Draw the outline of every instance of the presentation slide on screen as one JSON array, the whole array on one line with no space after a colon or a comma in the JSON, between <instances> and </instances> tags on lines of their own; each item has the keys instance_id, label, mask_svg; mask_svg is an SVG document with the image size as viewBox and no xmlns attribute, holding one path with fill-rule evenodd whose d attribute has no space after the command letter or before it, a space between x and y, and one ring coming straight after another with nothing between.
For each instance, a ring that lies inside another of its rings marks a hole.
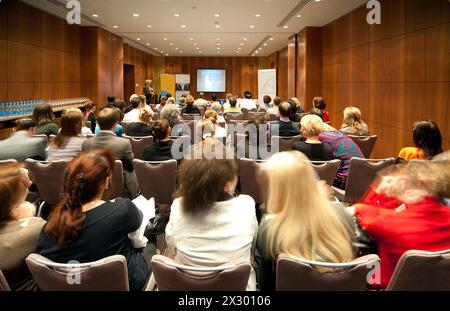
<instances>
[{"instance_id":1,"label":"presentation slide on screen","mask_svg":"<svg viewBox=\"0 0 450 311\"><path fill-rule=\"evenodd\" d=\"M207 70L197 70L197 92L226 92L226 70L217 70L209 69Z\"/></svg>"}]
</instances>

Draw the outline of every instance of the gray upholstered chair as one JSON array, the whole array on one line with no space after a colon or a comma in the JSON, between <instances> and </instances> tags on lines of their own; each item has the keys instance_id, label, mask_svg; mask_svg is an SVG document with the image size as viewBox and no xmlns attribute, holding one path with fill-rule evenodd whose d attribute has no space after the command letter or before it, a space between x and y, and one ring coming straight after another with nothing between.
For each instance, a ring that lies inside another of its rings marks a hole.
<instances>
[{"instance_id":1,"label":"gray upholstered chair","mask_svg":"<svg viewBox=\"0 0 450 311\"><path fill-rule=\"evenodd\" d=\"M279 147L279 152L290 151L293 149L293 145L301 140L301 135L296 135L298 136L286 137L276 136L272 136L271 141L271 145L273 149L275 145Z\"/></svg>"},{"instance_id":2,"label":"gray upholstered chair","mask_svg":"<svg viewBox=\"0 0 450 311\"><path fill-rule=\"evenodd\" d=\"M368 281L368 277L373 270L380 266L380 258L376 255L367 255L356 259L347 263L327 263L304 260L297 258L293 258L284 254L280 254L277 260L276 275L276 291L362 291L370 288ZM320 272L315 268L326 268L330 271Z\"/></svg>"},{"instance_id":3,"label":"gray upholstered chair","mask_svg":"<svg viewBox=\"0 0 450 311\"><path fill-rule=\"evenodd\" d=\"M377 135L367 136L358 136L350 135L347 137L350 137L359 147L362 153L364 154L365 158L370 158L373 150L377 141L378 137Z\"/></svg>"},{"instance_id":4,"label":"gray upholstered chair","mask_svg":"<svg viewBox=\"0 0 450 311\"><path fill-rule=\"evenodd\" d=\"M167 257L159 255L152 256L151 265L154 277L159 291L245 291L248 283L251 269L250 263L243 263L218 267L191 267L178 264L173 260Z\"/></svg>"},{"instance_id":5,"label":"gray upholstered chair","mask_svg":"<svg viewBox=\"0 0 450 311\"><path fill-rule=\"evenodd\" d=\"M450 291L450 249L438 252L430 252L414 250L410 250L403 254L397 264L394 272L391 278L387 288L388 291Z\"/></svg>"},{"instance_id":6,"label":"gray upholstered chair","mask_svg":"<svg viewBox=\"0 0 450 311\"><path fill-rule=\"evenodd\" d=\"M10 288L6 279L3 274L1 270L0 271L0 292L3 291L10 291Z\"/></svg>"},{"instance_id":7,"label":"gray upholstered chair","mask_svg":"<svg viewBox=\"0 0 450 311\"><path fill-rule=\"evenodd\" d=\"M337 159L330 161L312 161L311 163L313 166L320 179L326 181L328 185L332 185L335 178L339 169L341 161Z\"/></svg>"},{"instance_id":8,"label":"gray upholstered chair","mask_svg":"<svg viewBox=\"0 0 450 311\"><path fill-rule=\"evenodd\" d=\"M256 204L260 204L265 203L266 197L265 199L266 188L263 180L259 179L256 175L258 171L259 167L264 161L257 161L244 158L239 160L239 173L241 189L241 194L249 195L254 199Z\"/></svg>"},{"instance_id":9,"label":"gray upholstered chair","mask_svg":"<svg viewBox=\"0 0 450 311\"><path fill-rule=\"evenodd\" d=\"M123 137L129 139L131 144L132 149L134 156L135 159L143 159L143 151L146 146L153 145L154 141L154 137L153 136L139 137L135 137L124 135L123 136Z\"/></svg>"},{"instance_id":10,"label":"gray upholstered chair","mask_svg":"<svg viewBox=\"0 0 450 311\"><path fill-rule=\"evenodd\" d=\"M38 254L31 254L24 260L41 290L46 291L129 291L127 264L124 256L120 255L115 255L99 260L95 262L79 264L64 264L56 263Z\"/></svg>"}]
</instances>

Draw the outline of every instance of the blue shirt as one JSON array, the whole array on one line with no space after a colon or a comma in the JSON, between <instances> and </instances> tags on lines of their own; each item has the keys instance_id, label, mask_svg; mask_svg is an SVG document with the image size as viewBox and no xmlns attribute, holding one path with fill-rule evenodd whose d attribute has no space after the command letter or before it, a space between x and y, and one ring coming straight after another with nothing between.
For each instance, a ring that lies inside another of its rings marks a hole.
<instances>
[{"instance_id":1,"label":"blue shirt","mask_svg":"<svg viewBox=\"0 0 450 311\"><path fill-rule=\"evenodd\" d=\"M118 137L122 137L123 133L123 129L122 125L118 124L115 128L114 132ZM95 135L98 135L100 132L100 128L98 124L97 124L95 128Z\"/></svg>"}]
</instances>

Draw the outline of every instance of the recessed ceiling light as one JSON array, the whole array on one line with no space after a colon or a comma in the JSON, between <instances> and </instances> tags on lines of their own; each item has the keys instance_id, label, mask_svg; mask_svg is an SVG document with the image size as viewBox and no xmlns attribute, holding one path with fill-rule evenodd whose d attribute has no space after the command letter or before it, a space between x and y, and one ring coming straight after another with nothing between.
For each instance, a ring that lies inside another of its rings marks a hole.
<instances>
[{"instance_id":1,"label":"recessed ceiling light","mask_svg":"<svg viewBox=\"0 0 450 311\"><path fill-rule=\"evenodd\" d=\"M191 37L190 39L191 41L195 39Z\"/></svg>"},{"instance_id":2,"label":"recessed ceiling light","mask_svg":"<svg viewBox=\"0 0 450 311\"><path fill-rule=\"evenodd\" d=\"M323 0L315 0L315 2L321 2Z\"/></svg>"},{"instance_id":3,"label":"recessed ceiling light","mask_svg":"<svg viewBox=\"0 0 450 311\"><path fill-rule=\"evenodd\" d=\"M247 38L243 38L244 41L247 41Z\"/></svg>"},{"instance_id":4,"label":"recessed ceiling light","mask_svg":"<svg viewBox=\"0 0 450 311\"><path fill-rule=\"evenodd\" d=\"M180 51L178 52L181 54L184 52Z\"/></svg>"},{"instance_id":5,"label":"recessed ceiling light","mask_svg":"<svg viewBox=\"0 0 450 311\"><path fill-rule=\"evenodd\" d=\"M297 17L298 18L302 17L302 15L300 14L298 14Z\"/></svg>"},{"instance_id":6,"label":"recessed ceiling light","mask_svg":"<svg viewBox=\"0 0 450 311\"><path fill-rule=\"evenodd\" d=\"M147 28L152 28L152 25L147 25Z\"/></svg>"},{"instance_id":7,"label":"recessed ceiling light","mask_svg":"<svg viewBox=\"0 0 450 311\"><path fill-rule=\"evenodd\" d=\"M267 43L264 43L264 46L267 46Z\"/></svg>"},{"instance_id":8,"label":"recessed ceiling light","mask_svg":"<svg viewBox=\"0 0 450 311\"><path fill-rule=\"evenodd\" d=\"M259 53L257 52L259 51L255 51L255 54Z\"/></svg>"},{"instance_id":9,"label":"recessed ceiling light","mask_svg":"<svg viewBox=\"0 0 450 311\"><path fill-rule=\"evenodd\" d=\"M239 47L238 50L241 50L241 47Z\"/></svg>"},{"instance_id":10,"label":"recessed ceiling light","mask_svg":"<svg viewBox=\"0 0 450 311\"><path fill-rule=\"evenodd\" d=\"M169 40L167 38L163 38L164 42L165 41Z\"/></svg>"},{"instance_id":11,"label":"recessed ceiling light","mask_svg":"<svg viewBox=\"0 0 450 311\"><path fill-rule=\"evenodd\" d=\"M174 14L174 17L179 17L181 15L177 13L178 14Z\"/></svg>"},{"instance_id":12,"label":"recessed ceiling light","mask_svg":"<svg viewBox=\"0 0 450 311\"><path fill-rule=\"evenodd\" d=\"M161 50L161 53L163 53L165 52Z\"/></svg>"},{"instance_id":13,"label":"recessed ceiling light","mask_svg":"<svg viewBox=\"0 0 450 311\"><path fill-rule=\"evenodd\" d=\"M220 50L220 47L217 47L217 50Z\"/></svg>"},{"instance_id":14,"label":"recessed ceiling light","mask_svg":"<svg viewBox=\"0 0 450 311\"><path fill-rule=\"evenodd\" d=\"M220 17L220 14L214 14L214 17Z\"/></svg>"},{"instance_id":15,"label":"recessed ceiling light","mask_svg":"<svg viewBox=\"0 0 450 311\"><path fill-rule=\"evenodd\" d=\"M259 49L260 50L262 50L261 46Z\"/></svg>"},{"instance_id":16,"label":"recessed ceiling light","mask_svg":"<svg viewBox=\"0 0 450 311\"><path fill-rule=\"evenodd\" d=\"M250 28L253 29L254 27L254 25L250 25Z\"/></svg>"},{"instance_id":17,"label":"recessed ceiling light","mask_svg":"<svg viewBox=\"0 0 450 311\"><path fill-rule=\"evenodd\" d=\"M150 46L150 44L148 43L145 45Z\"/></svg>"},{"instance_id":18,"label":"recessed ceiling light","mask_svg":"<svg viewBox=\"0 0 450 311\"><path fill-rule=\"evenodd\" d=\"M181 25L181 28L186 28L188 26L184 25Z\"/></svg>"},{"instance_id":19,"label":"recessed ceiling light","mask_svg":"<svg viewBox=\"0 0 450 311\"><path fill-rule=\"evenodd\" d=\"M220 46L222 44L218 43L217 42L217 46Z\"/></svg>"},{"instance_id":20,"label":"recessed ceiling light","mask_svg":"<svg viewBox=\"0 0 450 311\"><path fill-rule=\"evenodd\" d=\"M220 38L215 39L218 41L220 41Z\"/></svg>"},{"instance_id":21,"label":"recessed ceiling light","mask_svg":"<svg viewBox=\"0 0 450 311\"><path fill-rule=\"evenodd\" d=\"M159 49L155 47L154 49L157 50Z\"/></svg>"},{"instance_id":22,"label":"recessed ceiling light","mask_svg":"<svg viewBox=\"0 0 450 311\"><path fill-rule=\"evenodd\" d=\"M241 46L245 45L243 44L245 43L240 43Z\"/></svg>"},{"instance_id":23,"label":"recessed ceiling light","mask_svg":"<svg viewBox=\"0 0 450 311\"><path fill-rule=\"evenodd\" d=\"M113 28L119 28L119 26L115 25L114 24Z\"/></svg>"},{"instance_id":24,"label":"recessed ceiling light","mask_svg":"<svg viewBox=\"0 0 450 311\"><path fill-rule=\"evenodd\" d=\"M270 41L273 41L275 39L272 37L271 36Z\"/></svg>"},{"instance_id":25,"label":"recessed ceiling light","mask_svg":"<svg viewBox=\"0 0 450 311\"><path fill-rule=\"evenodd\" d=\"M261 14L256 14L255 17L261 17Z\"/></svg>"},{"instance_id":26,"label":"recessed ceiling light","mask_svg":"<svg viewBox=\"0 0 450 311\"><path fill-rule=\"evenodd\" d=\"M220 25L217 25L214 27L219 28L220 28Z\"/></svg>"},{"instance_id":27,"label":"recessed ceiling light","mask_svg":"<svg viewBox=\"0 0 450 311\"><path fill-rule=\"evenodd\" d=\"M198 45L196 44L198 43L193 43L194 46Z\"/></svg>"},{"instance_id":28,"label":"recessed ceiling light","mask_svg":"<svg viewBox=\"0 0 450 311\"><path fill-rule=\"evenodd\" d=\"M100 17L98 16L100 15L96 14L91 15L95 18Z\"/></svg>"},{"instance_id":29,"label":"recessed ceiling light","mask_svg":"<svg viewBox=\"0 0 450 311\"><path fill-rule=\"evenodd\" d=\"M287 29L289 27L286 25L282 27L285 29Z\"/></svg>"},{"instance_id":30,"label":"recessed ceiling light","mask_svg":"<svg viewBox=\"0 0 450 311\"><path fill-rule=\"evenodd\" d=\"M180 49L176 47L175 50L176 50Z\"/></svg>"},{"instance_id":31,"label":"recessed ceiling light","mask_svg":"<svg viewBox=\"0 0 450 311\"><path fill-rule=\"evenodd\" d=\"M200 50L200 48L198 47L195 49Z\"/></svg>"},{"instance_id":32,"label":"recessed ceiling light","mask_svg":"<svg viewBox=\"0 0 450 311\"><path fill-rule=\"evenodd\" d=\"M171 43L170 42L170 46L173 46L175 44Z\"/></svg>"},{"instance_id":33,"label":"recessed ceiling light","mask_svg":"<svg viewBox=\"0 0 450 311\"><path fill-rule=\"evenodd\" d=\"M169 56L169 54L166 54L166 56Z\"/></svg>"},{"instance_id":34,"label":"recessed ceiling light","mask_svg":"<svg viewBox=\"0 0 450 311\"><path fill-rule=\"evenodd\" d=\"M142 39L138 38L137 37L137 41L140 41Z\"/></svg>"},{"instance_id":35,"label":"recessed ceiling light","mask_svg":"<svg viewBox=\"0 0 450 311\"><path fill-rule=\"evenodd\" d=\"M139 17L139 14L135 13L134 12L133 17Z\"/></svg>"}]
</instances>

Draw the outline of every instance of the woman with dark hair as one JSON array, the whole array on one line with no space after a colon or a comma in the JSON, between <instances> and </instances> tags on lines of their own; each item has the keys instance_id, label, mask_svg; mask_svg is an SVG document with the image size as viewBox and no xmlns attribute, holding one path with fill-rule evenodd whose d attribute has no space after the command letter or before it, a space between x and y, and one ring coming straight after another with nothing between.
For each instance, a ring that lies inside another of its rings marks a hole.
<instances>
[{"instance_id":1,"label":"woman with dark hair","mask_svg":"<svg viewBox=\"0 0 450 311\"><path fill-rule=\"evenodd\" d=\"M61 128L60 132L54 140L50 144L47 153L47 160L50 161L66 160L70 161L71 160L82 151L82 145L85 140L84 138L80 137L83 118L82 112L77 108L72 108L67 110L66 110L61 118Z\"/></svg>"},{"instance_id":2,"label":"woman with dark hair","mask_svg":"<svg viewBox=\"0 0 450 311\"><path fill-rule=\"evenodd\" d=\"M0 269L4 274L10 286L13 291L23 291L38 290L37 286L30 272L25 263L25 258L30 254L36 252L36 244L41 230L45 223L43 219L34 217L36 211L35 206L30 203L26 202L29 187L32 183L29 178L27 170L22 167L19 163L9 163L5 164L0 164L0 263Z\"/></svg>"},{"instance_id":3,"label":"woman with dark hair","mask_svg":"<svg viewBox=\"0 0 450 311\"><path fill-rule=\"evenodd\" d=\"M313 100L313 108L317 108L321 110L323 113L323 119L325 123L330 122L329 113L326 111L325 111L327 104L326 106L325 100L321 97L315 97Z\"/></svg>"},{"instance_id":4,"label":"woman with dark hair","mask_svg":"<svg viewBox=\"0 0 450 311\"><path fill-rule=\"evenodd\" d=\"M54 122L54 114L52 109L50 105L46 103L41 103L36 106L33 112L32 117L36 125L36 130L35 135L46 135L48 136L53 135L57 135L59 130L58 126Z\"/></svg>"},{"instance_id":5,"label":"woman with dark hair","mask_svg":"<svg viewBox=\"0 0 450 311\"><path fill-rule=\"evenodd\" d=\"M237 172L238 168L236 161L227 159L225 155L233 154L232 150L226 150L223 146L211 141L209 145L197 146L198 150L192 151L195 155L199 154L203 156L186 159L182 162L179 173L179 198L175 199L171 207L170 220L166 228L166 239L169 247L175 251L175 259L178 263L196 267L214 267L251 261L251 250L258 226L256 216L254 199L246 195L234 196L235 190L238 180ZM256 290L256 281L254 271L251 272L247 289ZM204 154L208 149L218 157L211 157Z\"/></svg>"},{"instance_id":6,"label":"woman with dark hair","mask_svg":"<svg viewBox=\"0 0 450 311\"><path fill-rule=\"evenodd\" d=\"M172 150L173 141L170 138L171 132L171 128L169 123L166 119L162 119L155 122L153 126L152 133L154 140L154 144L145 147L143 151L143 157L144 161L164 161L173 159Z\"/></svg>"},{"instance_id":7,"label":"woman with dark hair","mask_svg":"<svg viewBox=\"0 0 450 311\"><path fill-rule=\"evenodd\" d=\"M134 248L128 234L137 230L141 225L143 216L137 207L128 199L118 198L113 202L106 202L102 200L103 193L109 186L114 167L115 157L110 149L101 148L82 153L75 158L68 166L64 181L64 199L53 211L38 240L37 249L40 254L56 262L65 263L74 260L82 263L93 262L112 255L124 255L127 261L130 290L135 291L143 289L149 274L148 266L141 251Z\"/></svg>"},{"instance_id":8,"label":"woman with dark hair","mask_svg":"<svg viewBox=\"0 0 450 311\"><path fill-rule=\"evenodd\" d=\"M438 126L434 121L419 121L414 123L413 128L413 141L416 147L406 147L401 150L398 157L408 161L414 159L430 159L439 154L443 152L442 147L442 136Z\"/></svg>"}]
</instances>

